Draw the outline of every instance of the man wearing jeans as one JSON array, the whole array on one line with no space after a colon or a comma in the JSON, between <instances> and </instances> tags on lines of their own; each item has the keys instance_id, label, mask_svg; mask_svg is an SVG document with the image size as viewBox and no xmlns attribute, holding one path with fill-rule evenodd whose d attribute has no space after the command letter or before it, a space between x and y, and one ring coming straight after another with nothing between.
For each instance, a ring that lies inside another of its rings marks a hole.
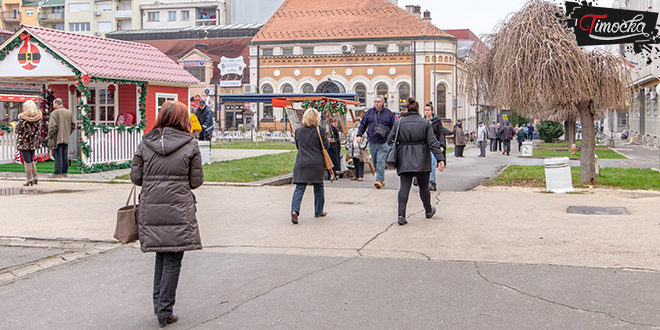
<instances>
[{"instance_id":1,"label":"man wearing jeans","mask_svg":"<svg viewBox=\"0 0 660 330\"><path fill-rule=\"evenodd\" d=\"M70 136L76 125L73 119L72 112L64 107L62 99L58 98L53 101L54 108L56 108L50 115L48 127L48 147L53 150L54 162L54 173L47 178L59 178L68 176L68 145Z\"/></svg>"},{"instance_id":2,"label":"man wearing jeans","mask_svg":"<svg viewBox=\"0 0 660 330\"><path fill-rule=\"evenodd\" d=\"M387 139L395 120L393 113L388 109L384 107L384 99L380 96L376 96L374 100L374 107L368 110L364 114L357 133L356 143L360 144L362 135L366 132L369 140L369 148L371 155L373 164L376 170L376 180L374 185L378 190L385 185L384 180L385 180L384 173L386 165L386 158L388 150ZM378 126L383 126L378 129L375 128Z\"/></svg>"}]
</instances>

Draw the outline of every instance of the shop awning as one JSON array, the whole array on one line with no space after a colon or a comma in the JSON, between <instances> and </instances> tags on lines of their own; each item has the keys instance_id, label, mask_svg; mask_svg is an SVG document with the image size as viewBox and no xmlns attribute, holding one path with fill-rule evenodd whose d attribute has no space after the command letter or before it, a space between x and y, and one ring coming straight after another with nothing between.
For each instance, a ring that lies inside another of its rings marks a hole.
<instances>
[{"instance_id":1,"label":"shop awning","mask_svg":"<svg viewBox=\"0 0 660 330\"><path fill-rule=\"evenodd\" d=\"M33 95L16 95L4 94L0 94L0 101L9 102L24 102L28 100L38 101L39 96Z\"/></svg>"}]
</instances>

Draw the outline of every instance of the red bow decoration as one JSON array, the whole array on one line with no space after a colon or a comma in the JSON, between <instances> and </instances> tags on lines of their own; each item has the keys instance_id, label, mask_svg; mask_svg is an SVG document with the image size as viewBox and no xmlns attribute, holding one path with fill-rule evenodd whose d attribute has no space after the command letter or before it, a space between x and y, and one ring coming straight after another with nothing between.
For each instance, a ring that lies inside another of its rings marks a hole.
<instances>
[{"instance_id":1,"label":"red bow decoration","mask_svg":"<svg viewBox=\"0 0 660 330\"><path fill-rule=\"evenodd\" d=\"M21 34L21 37L20 35L21 40L25 41L29 41L31 38L31 36L27 34Z\"/></svg>"},{"instance_id":2,"label":"red bow decoration","mask_svg":"<svg viewBox=\"0 0 660 330\"><path fill-rule=\"evenodd\" d=\"M85 86L89 86L88 85L91 81L91 77L88 75L86 74L81 77L81 79L82 81Z\"/></svg>"},{"instance_id":3,"label":"red bow decoration","mask_svg":"<svg viewBox=\"0 0 660 330\"><path fill-rule=\"evenodd\" d=\"M77 88L75 85L69 85L69 90L72 95L74 94Z\"/></svg>"}]
</instances>

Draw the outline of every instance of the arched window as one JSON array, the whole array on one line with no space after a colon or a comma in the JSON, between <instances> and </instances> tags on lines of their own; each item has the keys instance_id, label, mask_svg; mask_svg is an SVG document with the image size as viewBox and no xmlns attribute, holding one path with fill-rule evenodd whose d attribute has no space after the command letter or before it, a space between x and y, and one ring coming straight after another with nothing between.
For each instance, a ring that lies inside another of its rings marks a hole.
<instances>
[{"instance_id":1,"label":"arched window","mask_svg":"<svg viewBox=\"0 0 660 330\"><path fill-rule=\"evenodd\" d=\"M446 118L446 88L444 84L439 84L437 87L437 101L435 106L437 110L437 115L441 118Z\"/></svg>"},{"instance_id":2,"label":"arched window","mask_svg":"<svg viewBox=\"0 0 660 330\"><path fill-rule=\"evenodd\" d=\"M402 83L399 85L398 92L398 97L399 101L398 103L399 107L399 111L403 112L408 110L407 109L407 100L410 96L410 85L407 83Z\"/></svg>"},{"instance_id":3,"label":"arched window","mask_svg":"<svg viewBox=\"0 0 660 330\"><path fill-rule=\"evenodd\" d=\"M273 94L273 87L271 85L265 84L262 88L262 93L265 94Z\"/></svg>"},{"instance_id":4,"label":"arched window","mask_svg":"<svg viewBox=\"0 0 660 330\"><path fill-rule=\"evenodd\" d=\"M333 81L329 79L327 81L323 81L317 86L316 91L318 93L345 93L345 89L343 85L336 81Z\"/></svg>"},{"instance_id":5,"label":"arched window","mask_svg":"<svg viewBox=\"0 0 660 330\"><path fill-rule=\"evenodd\" d=\"M364 84L360 83L359 83L355 85L354 90L357 95L358 93L358 97L360 104L360 106L365 106L366 104L366 88Z\"/></svg>"},{"instance_id":6,"label":"arched window","mask_svg":"<svg viewBox=\"0 0 660 330\"><path fill-rule=\"evenodd\" d=\"M285 94L292 94L293 92L293 88L290 84L286 84L282 86L282 93Z\"/></svg>"},{"instance_id":7,"label":"arched window","mask_svg":"<svg viewBox=\"0 0 660 330\"><path fill-rule=\"evenodd\" d=\"M383 97L383 99L386 107L387 104L388 88L386 84L385 83L381 83L376 86L376 95L379 96Z\"/></svg>"},{"instance_id":8,"label":"arched window","mask_svg":"<svg viewBox=\"0 0 660 330\"><path fill-rule=\"evenodd\" d=\"M304 84L302 88L302 93L313 93L314 91L314 90L313 86L309 84Z\"/></svg>"},{"instance_id":9,"label":"arched window","mask_svg":"<svg viewBox=\"0 0 660 330\"><path fill-rule=\"evenodd\" d=\"M263 110L263 115L262 119L268 121L272 121L274 117L272 103L264 103ZM273 94L273 87L268 84L264 84L262 88L262 93L265 94Z\"/></svg>"}]
</instances>

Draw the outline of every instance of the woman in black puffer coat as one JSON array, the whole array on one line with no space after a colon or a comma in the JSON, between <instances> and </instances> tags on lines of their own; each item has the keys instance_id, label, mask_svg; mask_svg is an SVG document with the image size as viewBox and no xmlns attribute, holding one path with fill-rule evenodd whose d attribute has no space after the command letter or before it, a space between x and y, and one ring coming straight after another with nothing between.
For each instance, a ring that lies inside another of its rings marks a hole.
<instances>
[{"instance_id":1,"label":"woman in black puffer coat","mask_svg":"<svg viewBox=\"0 0 660 330\"><path fill-rule=\"evenodd\" d=\"M426 218L431 218L437 210L430 204L429 175L433 166L437 166L440 171L444 170L444 158L429 121L421 117L419 113L419 106L416 100L412 97L407 100L407 111L402 118L396 121L388 138L388 144L397 143L397 173L400 177L400 187L398 195L398 222L400 226L406 224L406 208L413 178L417 178L419 185L420 197L424 205ZM437 159L437 164L432 164L431 151Z\"/></svg>"},{"instance_id":2,"label":"woman in black puffer coat","mask_svg":"<svg viewBox=\"0 0 660 330\"><path fill-rule=\"evenodd\" d=\"M192 191L202 185L204 175L198 143L190 132L190 118L186 105L177 101L168 101L163 104L153 129L144 135L133 159L130 176L133 183L142 187L139 200L139 209L138 226L142 252L156 252L156 257L153 294L154 311L161 327L178 320L178 316L172 312L184 251L201 249L202 245L196 217L196 199Z\"/></svg>"}]
</instances>

